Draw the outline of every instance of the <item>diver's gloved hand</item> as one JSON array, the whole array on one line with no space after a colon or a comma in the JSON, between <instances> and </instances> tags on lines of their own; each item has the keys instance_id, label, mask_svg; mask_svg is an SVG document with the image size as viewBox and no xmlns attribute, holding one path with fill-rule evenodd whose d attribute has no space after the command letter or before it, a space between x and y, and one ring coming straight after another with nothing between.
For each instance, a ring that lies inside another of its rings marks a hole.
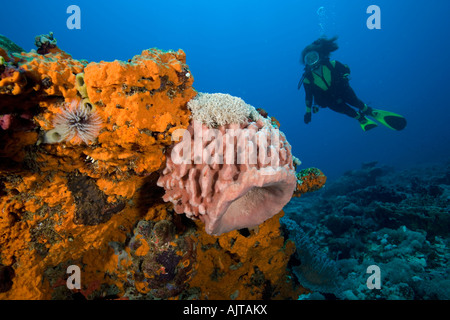
<instances>
[{"instance_id":1,"label":"diver's gloved hand","mask_svg":"<svg viewBox=\"0 0 450 320\"><path fill-rule=\"evenodd\" d=\"M305 124L307 124L311 122L311 112L306 112L304 116L304 120Z\"/></svg>"}]
</instances>

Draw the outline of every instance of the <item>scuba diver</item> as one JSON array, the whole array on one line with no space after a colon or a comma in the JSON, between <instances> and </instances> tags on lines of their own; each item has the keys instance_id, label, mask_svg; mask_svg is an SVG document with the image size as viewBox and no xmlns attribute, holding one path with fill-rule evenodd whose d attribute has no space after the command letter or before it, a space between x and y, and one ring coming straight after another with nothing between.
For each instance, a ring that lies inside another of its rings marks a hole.
<instances>
[{"instance_id":1,"label":"scuba diver","mask_svg":"<svg viewBox=\"0 0 450 320\"><path fill-rule=\"evenodd\" d=\"M336 42L337 36L330 39L320 38L309 45L302 51L302 62L305 66L305 71L298 85L299 90L303 84L305 91L305 95L306 112L304 116L304 121L307 125L311 121L312 113L317 113L320 107L325 108L327 107L336 112L344 114L359 121L361 128L365 131L375 128L379 124L368 117L371 117L391 129L396 130L403 130L406 126L406 120L403 116L387 111L371 108L359 99L349 84L350 68L338 61L329 59L330 53L337 50L338 46Z\"/></svg>"}]
</instances>

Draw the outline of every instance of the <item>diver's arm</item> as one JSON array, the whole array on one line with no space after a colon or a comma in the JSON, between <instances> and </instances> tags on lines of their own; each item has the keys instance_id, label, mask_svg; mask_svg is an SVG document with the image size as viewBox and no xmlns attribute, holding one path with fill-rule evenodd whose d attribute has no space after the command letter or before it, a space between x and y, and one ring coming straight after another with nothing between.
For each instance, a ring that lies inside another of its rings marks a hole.
<instances>
[{"instance_id":1,"label":"diver's arm","mask_svg":"<svg viewBox=\"0 0 450 320\"><path fill-rule=\"evenodd\" d=\"M306 112L309 113L311 112L312 108L312 100L307 100L305 99L306 108Z\"/></svg>"}]
</instances>

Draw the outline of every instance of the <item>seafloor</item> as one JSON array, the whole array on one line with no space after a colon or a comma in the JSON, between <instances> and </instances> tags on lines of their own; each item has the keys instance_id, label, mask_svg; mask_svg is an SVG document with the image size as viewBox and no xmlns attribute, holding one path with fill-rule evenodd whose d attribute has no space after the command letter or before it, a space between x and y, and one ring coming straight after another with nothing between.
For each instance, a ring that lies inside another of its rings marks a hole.
<instances>
[{"instance_id":1,"label":"seafloor","mask_svg":"<svg viewBox=\"0 0 450 320\"><path fill-rule=\"evenodd\" d=\"M450 162L422 165L400 170L373 163L362 164L361 169L348 171L338 179L328 182L324 188L314 193L295 198L285 207L285 217L281 219L284 228L296 242L297 248L293 270L302 285L316 292L300 297L306 299L450 299L450 283L448 263L450 255L449 247L450 223ZM367 279L372 275L366 271L370 265L378 265L381 277L379 289L367 289Z\"/></svg>"}]
</instances>

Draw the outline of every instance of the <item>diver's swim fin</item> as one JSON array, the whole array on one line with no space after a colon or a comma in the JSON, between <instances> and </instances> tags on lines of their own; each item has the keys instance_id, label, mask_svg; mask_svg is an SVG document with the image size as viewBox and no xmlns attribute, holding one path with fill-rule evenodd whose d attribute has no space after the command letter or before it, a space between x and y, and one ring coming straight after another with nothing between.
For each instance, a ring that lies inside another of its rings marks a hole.
<instances>
[{"instance_id":1,"label":"diver's swim fin","mask_svg":"<svg viewBox=\"0 0 450 320\"><path fill-rule=\"evenodd\" d=\"M376 109L372 109L367 115L372 117L376 120L390 129L399 131L404 129L406 127L407 123L406 119L402 116L393 112Z\"/></svg>"},{"instance_id":2,"label":"diver's swim fin","mask_svg":"<svg viewBox=\"0 0 450 320\"><path fill-rule=\"evenodd\" d=\"M360 124L363 131L368 131L378 126L378 124L372 120L364 116L360 116L362 117L358 120Z\"/></svg>"}]
</instances>

